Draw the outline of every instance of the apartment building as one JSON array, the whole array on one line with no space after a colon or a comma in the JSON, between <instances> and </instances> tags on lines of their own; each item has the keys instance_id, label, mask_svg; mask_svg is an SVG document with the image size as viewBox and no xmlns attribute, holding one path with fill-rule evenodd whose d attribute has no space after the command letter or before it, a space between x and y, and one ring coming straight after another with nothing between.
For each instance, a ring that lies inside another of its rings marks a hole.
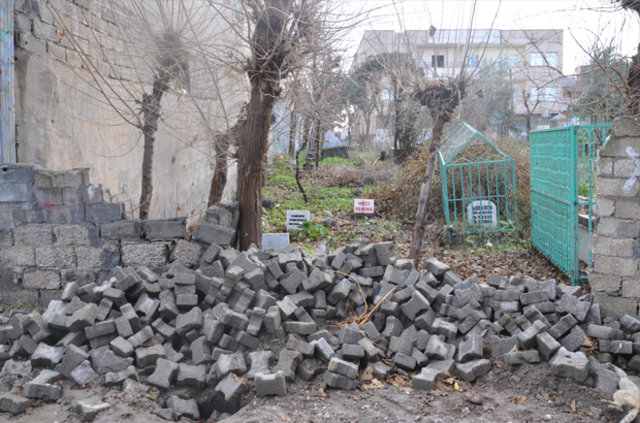
<instances>
[{"instance_id":1,"label":"apartment building","mask_svg":"<svg viewBox=\"0 0 640 423\"><path fill-rule=\"evenodd\" d=\"M497 69L512 88L512 100L515 113L537 123L541 119L549 119L562 113L571 101L573 83L563 76L563 30L532 30L434 29L430 29L399 32L383 30L366 30L356 52L352 66L352 71L370 58L388 53L400 54L409 59L416 72L420 72L426 80L445 80L456 77L462 71L472 78L480 78L480 69Z\"/></svg>"}]
</instances>

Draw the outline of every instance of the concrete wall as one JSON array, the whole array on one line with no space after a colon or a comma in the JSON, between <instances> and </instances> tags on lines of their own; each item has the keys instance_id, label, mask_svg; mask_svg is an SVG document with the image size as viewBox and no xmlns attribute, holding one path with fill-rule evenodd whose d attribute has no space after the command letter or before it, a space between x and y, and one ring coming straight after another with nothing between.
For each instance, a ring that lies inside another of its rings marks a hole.
<instances>
[{"instance_id":1,"label":"concrete wall","mask_svg":"<svg viewBox=\"0 0 640 423\"><path fill-rule=\"evenodd\" d=\"M590 284L596 299L600 304L604 315L639 315L638 307L640 300L640 117L621 117L614 121L612 133L605 146L599 151L598 167L596 183L597 209L600 218L592 238L593 268L589 276Z\"/></svg>"},{"instance_id":2,"label":"concrete wall","mask_svg":"<svg viewBox=\"0 0 640 423\"><path fill-rule=\"evenodd\" d=\"M122 33L125 27L135 30L135 23L126 21L126 2L55 0L17 1L15 18L16 40L16 96L17 156L19 162L39 164L50 169L89 168L95 178L103 183L105 196L124 203L129 216L133 216L139 200L143 146L141 130L126 123L125 118L136 122L142 92L150 92L153 73L153 31L143 28L128 34ZM151 207L151 217L166 218L186 214L194 219L205 210L214 159L212 133L233 124L240 104L246 99L246 82L243 74L228 71L213 59L203 60L192 39L188 39L191 90L187 91L183 82L174 81L161 101L161 115L155 146L154 173L154 194ZM201 26L206 24L207 32L194 28L214 43L221 54L234 43L220 18L204 16L212 10L203 8ZM105 96L100 92L106 85L114 89ZM230 185L225 198L233 196L236 189ZM77 53L78 48L86 53L85 59ZM233 172L229 178L233 185L235 178Z\"/></svg>"},{"instance_id":3,"label":"concrete wall","mask_svg":"<svg viewBox=\"0 0 640 423\"><path fill-rule=\"evenodd\" d=\"M192 231L186 231L186 217L163 220L123 220L123 206L119 203L110 203L103 200L101 186L90 183L88 170L51 171L21 164L0 165L0 303L16 306L23 304L47 305L50 300L58 298L67 282L75 282L91 295L93 284L103 282L116 266L144 266L161 272L171 262L178 261L188 267L205 264L199 261L211 242L223 247L233 245L239 214L237 202L226 202L208 209L206 214L207 222L202 222Z\"/></svg>"}]
</instances>

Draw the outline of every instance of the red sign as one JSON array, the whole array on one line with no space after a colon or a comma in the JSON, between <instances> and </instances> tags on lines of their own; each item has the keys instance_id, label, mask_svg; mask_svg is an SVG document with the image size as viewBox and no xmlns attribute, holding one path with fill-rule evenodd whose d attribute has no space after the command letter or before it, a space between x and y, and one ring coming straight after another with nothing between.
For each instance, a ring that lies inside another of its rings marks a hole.
<instances>
[{"instance_id":1,"label":"red sign","mask_svg":"<svg viewBox=\"0 0 640 423\"><path fill-rule=\"evenodd\" d=\"M354 202L354 213L371 214L375 213L374 212L374 200L372 199L355 199Z\"/></svg>"}]
</instances>

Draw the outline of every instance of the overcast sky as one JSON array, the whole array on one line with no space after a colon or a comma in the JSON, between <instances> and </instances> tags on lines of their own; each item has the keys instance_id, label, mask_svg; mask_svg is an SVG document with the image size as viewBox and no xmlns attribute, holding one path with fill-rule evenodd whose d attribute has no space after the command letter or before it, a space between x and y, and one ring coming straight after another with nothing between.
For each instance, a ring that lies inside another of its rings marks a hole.
<instances>
[{"instance_id":1,"label":"overcast sky","mask_svg":"<svg viewBox=\"0 0 640 423\"><path fill-rule=\"evenodd\" d=\"M635 14L620 10L616 3L610 0L415 0L338 0L339 7L345 15L357 16L360 22L348 32L346 37L347 55L351 58L365 29L392 29L398 31L403 30L428 29L431 24L440 29L453 29L468 28L474 15L472 27L478 29L564 29L564 57L563 70L566 75L573 74L577 66L587 63L589 59L580 47L589 48L598 38L607 43L612 40L621 54L631 56L635 53L640 37L640 21Z\"/></svg>"}]
</instances>

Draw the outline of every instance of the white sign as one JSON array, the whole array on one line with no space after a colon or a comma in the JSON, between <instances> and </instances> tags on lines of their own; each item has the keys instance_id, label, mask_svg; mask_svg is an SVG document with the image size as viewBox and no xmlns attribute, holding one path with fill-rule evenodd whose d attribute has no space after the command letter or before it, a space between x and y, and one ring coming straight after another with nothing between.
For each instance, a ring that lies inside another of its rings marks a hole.
<instances>
[{"instance_id":1,"label":"white sign","mask_svg":"<svg viewBox=\"0 0 640 423\"><path fill-rule=\"evenodd\" d=\"M485 227L497 228L497 208L494 202L486 200L477 200L470 203L467 207L467 214L469 225L481 225Z\"/></svg>"},{"instance_id":2,"label":"white sign","mask_svg":"<svg viewBox=\"0 0 640 423\"><path fill-rule=\"evenodd\" d=\"M354 202L354 213L374 214L374 200L372 199L355 199Z\"/></svg>"},{"instance_id":3,"label":"white sign","mask_svg":"<svg viewBox=\"0 0 640 423\"><path fill-rule=\"evenodd\" d=\"M286 247L290 242L289 233L262 233L262 250L272 249L278 251L279 251Z\"/></svg>"},{"instance_id":4,"label":"white sign","mask_svg":"<svg viewBox=\"0 0 640 423\"><path fill-rule=\"evenodd\" d=\"M294 230L302 229L302 222L306 220L309 221L310 219L310 210L286 210L286 231L290 232Z\"/></svg>"}]
</instances>

